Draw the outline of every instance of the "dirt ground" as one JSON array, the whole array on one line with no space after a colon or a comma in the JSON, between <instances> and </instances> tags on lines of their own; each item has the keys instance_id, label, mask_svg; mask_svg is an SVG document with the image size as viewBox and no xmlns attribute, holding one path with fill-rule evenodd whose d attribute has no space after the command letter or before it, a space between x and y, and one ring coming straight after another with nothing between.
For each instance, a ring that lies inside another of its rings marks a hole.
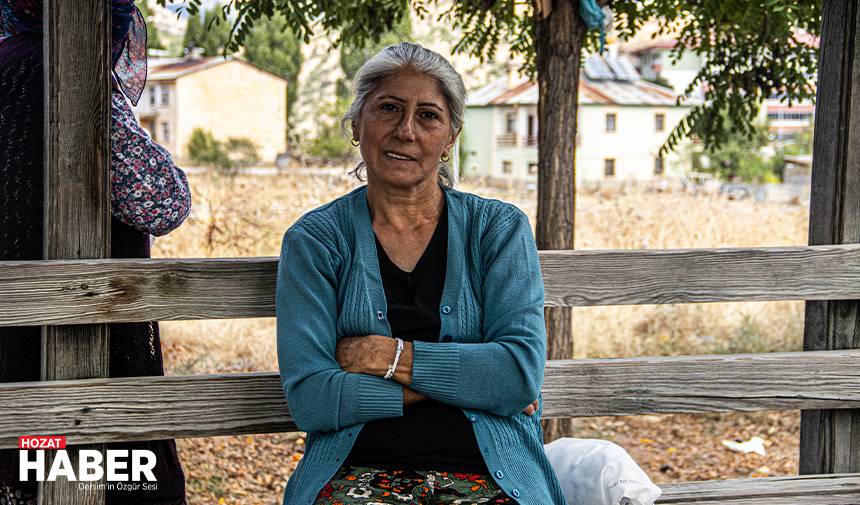
<instances>
[{"instance_id":1,"label":"dirt ground","mask_svg":"<svg viewBox=\"0 0 860 505\"><path fill-rule=\"evenodd\" d=\"M799 427L799 413L795 411L782 412L644 416L580 419L575 422L576 437L610 440L625 448L655 483L787 475L797 474ZM189 505L218 504L270 505L280 503L285 484L304 452L304 433L217 437L178 440L178 444L188 486ZM744 454L730 450L722 445L723 440L744 441L758 435L765 440L766 455Z\"/></svg>"}]
</instances>

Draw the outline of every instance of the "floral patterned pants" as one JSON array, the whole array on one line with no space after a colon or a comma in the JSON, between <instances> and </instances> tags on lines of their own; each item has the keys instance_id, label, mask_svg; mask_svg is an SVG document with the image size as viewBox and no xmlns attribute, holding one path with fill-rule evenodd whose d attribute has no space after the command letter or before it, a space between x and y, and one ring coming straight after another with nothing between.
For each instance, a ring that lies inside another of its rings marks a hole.
<instances>
[{"instance_id":1,"label":"floral patterned pants","mask_svg":"<svg viewBox=\"0 0 860 505\"><path fill-rule=\"evenodd\" d=\"M474 505L478 504L499 505L516 505L515 501L508 497L488 475L439 471L386 470L354 466L345 466L322 488L313 505Z\"/></svg>"}]
</instances>

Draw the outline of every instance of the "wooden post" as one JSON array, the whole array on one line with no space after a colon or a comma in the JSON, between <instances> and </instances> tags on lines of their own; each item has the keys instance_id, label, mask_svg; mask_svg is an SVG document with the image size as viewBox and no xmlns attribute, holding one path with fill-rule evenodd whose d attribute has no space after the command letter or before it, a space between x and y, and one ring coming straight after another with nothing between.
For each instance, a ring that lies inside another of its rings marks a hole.
<instances>
[{"instance_id":1,"label":"wooden post","mask_svg":"<svg viewBox=\"0 0 860 505\"><path fill-rule=\"evenodd\" d=\"M853 243L860 242L860 35L860 9L856 0L825 0L823 4L816 111L809 236L809 245ZM800 474L860 472L860 410L810 410L801 412ZM856 301L808 301L806 307L804 350L851 349L860 348L860 304Z\"/></svg>"},{"instance_id":2,"label":"wooden post","mask_svg":"<svg viewBox=\"0 0 860 505\"><path fill-rule=\"evenodd\" d=\"M45 136L44 259L106 258L110 252L109 138L110 76L110 4L104 0L44 0ZM44 326L42 341L42 380L49 380L108 377L109 338L107 325ZM50 505L104 504L104 489L79 491L78 482L58 481L44 483L41 490L41 503ZM76 468L78 446L68 452ZM47 451L46 464L52 464L54 451ZM87 447L104 450L104 445ZM88 287L81 285L82 293Z\"/></svg>"}]
</instances>

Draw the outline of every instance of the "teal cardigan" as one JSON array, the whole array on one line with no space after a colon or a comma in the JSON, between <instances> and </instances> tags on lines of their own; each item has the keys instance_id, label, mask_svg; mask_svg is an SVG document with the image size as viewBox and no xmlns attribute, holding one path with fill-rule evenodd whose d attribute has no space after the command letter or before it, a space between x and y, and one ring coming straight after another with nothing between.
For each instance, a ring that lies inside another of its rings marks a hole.
<instances>
[{"instance_id":1,"label":"teal cardigan","mask_svg":"<svg viewBox=\"0 0 860 505\"><path fill-rule=\"evenodd\" d=\"M539 395L544 374L546 334L543 312L544 292L537 251L526 215L512 205L445 188L449 225L447 267L440 309L441 326L439 342L414 342L412 389L436 400L460 407L472 424L482 454L494 481L520 504L565 505L563 493L543 450L540 411L529 417L521 411ZM278 271L276 297L278 360L284 395L298 428L308 433L305 455L287 483L283 505L310 505L322 487L334 476L349 452L364 423L375 419L402 416L402 385L389 379L342 371L335 358L337 338L373 334L391 336L366 195L366 185L304 215L284 235Z\"/></svg>"}]
</instances>

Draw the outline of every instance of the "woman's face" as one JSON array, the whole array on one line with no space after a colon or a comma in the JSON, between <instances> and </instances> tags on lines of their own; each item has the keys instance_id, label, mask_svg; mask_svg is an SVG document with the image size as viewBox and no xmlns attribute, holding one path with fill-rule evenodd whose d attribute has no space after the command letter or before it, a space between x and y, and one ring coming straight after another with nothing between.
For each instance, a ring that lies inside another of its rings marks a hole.
<instances>
[{"instance_id":1,"label":"woman's face","mask_svg":"<svg viewBox=\"0 0 860 505\"><path fill-rule=\"evenodd\" d=\"M410 69L403 69L379 85L369 96L353 128L353 134L360 142L360 151L367 168L369 184L380 182L399 187L415 186L430 179L435 181L437 177L437 165L442 155L450 152L456 136L451 127L451 121L447 103L437 79Z\"/></svg>"}]
</instances>

